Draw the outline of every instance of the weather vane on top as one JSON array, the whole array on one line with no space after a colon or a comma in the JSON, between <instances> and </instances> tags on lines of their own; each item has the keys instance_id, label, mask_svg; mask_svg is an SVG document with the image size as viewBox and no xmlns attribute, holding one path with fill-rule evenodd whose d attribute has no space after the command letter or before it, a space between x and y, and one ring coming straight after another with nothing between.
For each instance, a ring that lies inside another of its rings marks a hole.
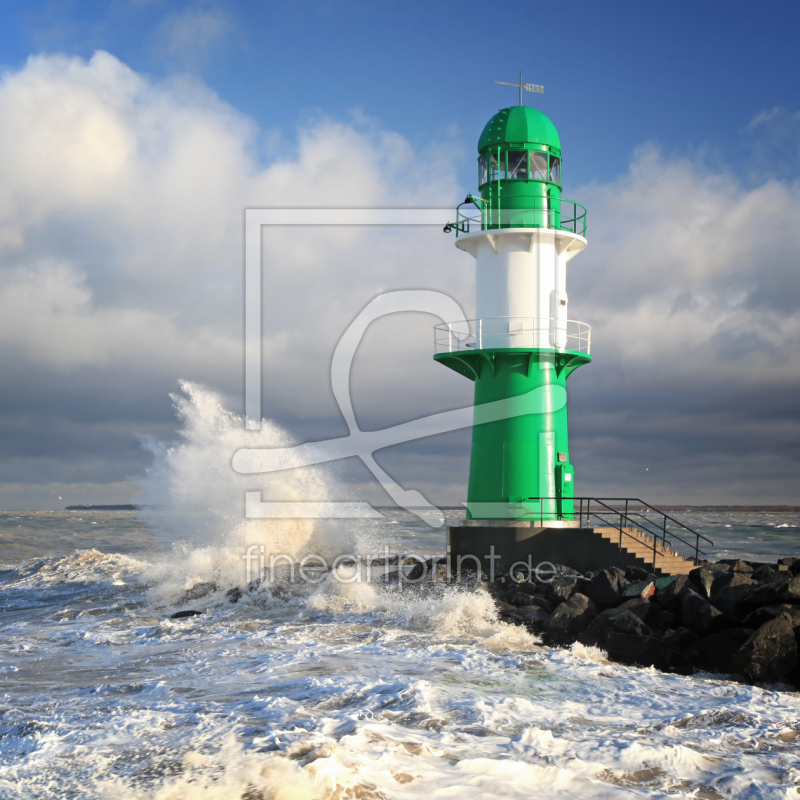
<instances>
[{"instance_id":1,"label":"weather vane on top","mask_svg":"<svg viewBox=\"0 0 800 800\"><path fill-rule=\"evenodd\" d=\"M522 92L523 88L528 92L544 94L544 86L533 84L522 84L522 72L520 72L520 84L515 84L499 81L495 81L496 84L499 84L519 87L519 105L522 106Z\"/></svg>"}]
</instances>

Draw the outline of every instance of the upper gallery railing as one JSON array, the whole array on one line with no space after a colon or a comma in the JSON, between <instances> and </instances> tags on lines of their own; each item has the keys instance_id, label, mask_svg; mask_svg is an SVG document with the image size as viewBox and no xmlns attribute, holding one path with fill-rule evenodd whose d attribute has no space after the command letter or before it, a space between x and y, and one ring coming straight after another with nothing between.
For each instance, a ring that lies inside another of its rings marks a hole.
<instances>
[{"instance_id":1,"label":"upper gallery railing","mask_svg":"<svg viewBox=\"0 0 800 800\"><path fill-rule=\"evenodd\" d=\"M550 348L590 354L591 338L591 327L582 322L557 318L498 317L437 324L434 328L435 353L441 353L488 349L523 348Z\"/></svg>"},{"instance_id":2,"label":"upper gallery railing","mask_svg":"<svg viewBox=\"0 0 800 800\"><path fill-rule=\"evenodd\" d=\"M456 221L447 223L443 230L448 233L455 229L457 236L472 232L503 228L543 228L568 231L586 238L586 208L574 201L558 198L540 198L547 207L524 209L514 208L508 209L473 195L468 195L467 199L457 207ZM470 205L470 210L465 212L461 209L466 205Z\"/></svg>"}]
</instances>

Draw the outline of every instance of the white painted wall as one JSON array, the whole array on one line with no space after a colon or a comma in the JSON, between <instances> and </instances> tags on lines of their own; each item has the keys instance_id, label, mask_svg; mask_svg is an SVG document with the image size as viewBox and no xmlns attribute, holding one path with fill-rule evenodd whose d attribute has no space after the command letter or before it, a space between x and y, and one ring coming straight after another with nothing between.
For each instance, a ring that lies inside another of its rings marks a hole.
<instances>
[{"instance_id":1,"label":"white painted wall","mask_svg":"<svg viewBox=\"0 0 800 800\"><path fill-rule=\"evenodd\" d=\"M483 347L564 347L566 343L566 321L568 317L568 298L566 288L567 261L586 247L586 239L568 232L539 229L522 228L480 232L458 237L455 245L476 258L476 301L477 317L483 320L481 327Z\"/></svg>"}]
</instances>

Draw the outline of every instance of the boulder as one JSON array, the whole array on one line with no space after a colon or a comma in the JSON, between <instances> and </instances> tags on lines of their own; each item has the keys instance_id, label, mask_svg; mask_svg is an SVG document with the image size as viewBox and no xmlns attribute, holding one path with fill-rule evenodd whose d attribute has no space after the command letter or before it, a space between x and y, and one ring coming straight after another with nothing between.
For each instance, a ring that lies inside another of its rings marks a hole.
<instances>
[{"instance_id":1,"label":"boulder","mask_svg":"<svg viewBox=\"0 0 800 800\"><path fill-rule=\"evenodd\" d=\"M556 605L569 600L576 591L587 583L586 579L581 576L568 575L570 576L557 577L552 581L544 585L544 592L546 597Z\"/></svg>"},{"instance_id":2,"label":"boulder","mask_svg":"<svg viewBox=\"0 0 800 800\"><path fill-rule=\"evenodd\" d=\"M735 573L750 573L754 570L750 563L744 561L738 560L731 564L731 571Z\"/></svg>"},{"instance_id":3,"label":"boulder","mask_svg":"<svg viewBox=\"0 0 800 800\"><path fill-rule=\"evenodd\" d=\"M638 616L628 609L625 609L621 611L617 610L608 618L608 625L618 632L635 634L640 636L645 635L652 636L652 631Z\"/></svg>"},{"instance_id":4,"label":"boulder","mask_svg":"<svg viewBox=\"0 0 800 800\"><path fill-rule=\"evenodd\" d=\"M788 613L765 623L735 652L732 658L732 667L738 672L755 681L768 682L778 680L794 670L798 663L798 650L793 628L792 619Z\"/></svg>"},{"instance_id":5,"label":"boulder","mask_svg":"<svg viewBox=\"0 0 800 800\"><path fill-rule=\"evenodd\" d=\"M655 592L655 583L652 581L645 581L626 586L622 593L622 598L637 598L646 599L652 597Z\"/></svg>"},{"instance_id":6,"label":"boulder","mask_svg":"<svg viewBox=\"0 0 800 800\"><path fill-rule=\"evenodd\" d=\"M599 570L583 590L586 596L599 606L610 606L618 604L627 585L624 575L620 570L612 568Z\"/></svg>"},{"instance_id":7,"label":"boulder","mask_svg":"<svg viewBox=\"0 0 800 800\"><path fill-rule=\"evenodd\" d=\"M672 629L678 625L677 616L673 613L662 608L656 603L650 603L650 612L647 618L648 625L653 628L665 630Z\"/></svg>"},{"instance_id":8,"label":"boulder","mask_svg":"<svg viewBox=\"0 0 800 800\"><path fill-rule=\"evenodd\" d=\"M657 579L655 583L655 592L654 599L661 607L670 611L675 611L679 606L680 602L679 597L684 588L691 582L687 575L675 575Z\"/></svg>"},{"instance_id":9,"label":"boulder","mask_svg":"<svg viewBox=\"0 0 800 800\"><path fill-rule=\"evenodd\" d=\"M659 639L652 636L611 631L606 638L606 650L611 658L622 663L646 666L666 666L668 662L668 652Z\"/></svg>"},{"instance_id":10,"label":"boulder","mask_svg":"<svg viewBox=\"0 0 800 800\"><path fill-rule=\"evenodd\" d=\"M508 615L509 618L525 624L528 629L534 633L543 633L548 629L551 615L539 607L527 606L516 609Z\"/></svg>"},{"instance_id":11,"label":"boulder","mask_svg":"<svg viewBox=\"0 0 800 800\"><path fill-rule=\"evenodd\" d=\"M238 587L232 587L226 592L225 597L232 603L236 603L240 600L243 595L242 589Z\"/></svg>"},{"instance_id":12,"label":"boulder","mask_svg":"<svg viewBox=\"0 0 800 800\"><path fill-rule=\"evenodd\" d=\"M794 626L800 625L800 606L787 604L776 604L778 605L765 606L758 608L745 617L743 621L743 626L755 629L759 628L765 623L780 616L787 612L792 619Z\"/></svg>"},{"instance_id":13,"label":"boulder","mask_svg":"<svg viewBox=\"0 0 800 800\"><path fill-rule=\"evenodd\" d=\"M494 602L495 604L495 608L500 616L508 616L518 611L517 607L500 599L495 598Z\"/></svg>"},{"instance_id":14,"label":"boulder","mask_svg":"<svg viewBox=\"0 0 800 800\"><path fill-rule=\"evenodd\" d=\"M711 586L709 596L709 600L715 604L717 596L724 590L744 585L750 586L754 583L746 574L731 572L719 575L714 580Z\"/></svg>"},{"instance_id":15,"label":"boulder","mask_svg":"<svg viewBox=\"0 0 800 800\"><path fill-rule=\"evenodd\" d=\"M747 641L754 631L746 628L733 628L718 632L700 639L695 646L702 664L705 668L720 671L732 671L732 665L731 660L735 652Z\"/></svg>"},{"instance_id":16,"label":"boulder","mask_svg":"<svg viewBox=\"0 0 800 800\"><path fill-rule=\"evenodd\" d=\"M702 566L691 570L689 574L689 579L700 594L709 599L712 584L718 574L706 567Z\"/></svg>"},{"instance_id":17,"label":"boulder","mask_svg":"<svg viewBox=\"0 0 800 800\"><path fill-rule=\"evenodd\" d=\"M650 615L654 612L654 605L646 599L640 598L632 598L622 603L611 611L616 612L624 610L628 610L637 615L643 621L649 620Z\"/></svg>"},{"instance_id":18,"label":"boulder","mask_svg":"<svg viewBox=\"0 0 800 800\"><path fill-rule=\"evenodd\" d=\"M764 605L769 605L783 603L800 603L800 576L796 576L788 573L780 573L781 577L775 582L757 585L748 600L748 604L752 609Z\"/></svg>"},{"instance_id":19,"label":"boulder","mask_svg":"<svg viewBox=\"0 0 800 800\"><path fill-rule=\"evenodd\" d=\"M754 571L751 576L752 580L758 583L769 583L777 581L780 579L780 572L775 566L769 565L764 565L755 570Z\"/></svg>"},{"instance_id":20,"label":"boulder","mask_svg":"<svg viewBox=\"0 0 800 800\"><path fill-rule=\"evenodd\" d=\"M791 570L794 565L800 563L800 557L786 557L778 560L777 564L787 566Z\"/></svg>"},{"instance_id":21,"label":"boulder","mask_svg":"<svg viewBox=\"0 0 800 800\"><path fill-rule=\"evenodd\" d=\"M681 599L679 617L681 624L692 629L701 634L710 633L725 626L726 619L722 613L697 593L687 587L681 593Z\"/></svg>"},{"instance_id":22,"label":"boulder","mask_svg":"<svg viewBox=\"0 0 800 800\"><path fill-rule=\"evenodd\" d=\"M624 575L627 581L631 583L637 583L649 580L651 579L651 575L648 570L637 566L629 566L625 568Z\"/></svg>"},{"instance_id":23,"label":"boulder","mask_svg":"<svg viewBox=\"0 0 800 800\"><path fill-rule=\"evenodd\" d=\"M598 611L594 602L588 597L580 593L576 593L568 600L557 606L550 618L547 628L548 632L555 641L562 642L574 640L589 624L597 615Z\"/></svg>"},{"instance_id":24,"label":"boulder","mask_svg":"<svg viewBox=\"0 0 800 800\"><path fill-rule=\"evenodd\" d=\"M207 596L217 590L217 584L214 582L197 582L190 589L186 590L178 602L180 604Z\"/></svg>"},{"instance_id":25,"label":"boulder","mask_svg":"<svg viewBox=\"0 0 800 800\"><path fill-rule=\"evenodd\" d=\"M730 586L721 589L714 595L713 602L714 606L732 619L741 621L747 614L752 606L751 599L758 584L748 582ZM733 573L739 576L741 574Z\"/></svg>"},{"instance_id":26,"label":"boulder","mask_svg":"<svg viewBox=\"0 0 800 800\"><path fill-rule=\"evenodd\" d=\"M545 598L537 595L533 595L520 591L513 593L509 593L510 598L509 602L514 606L521 607L535 606L544 610L548 613L551 613L553 609L553 604Z\"/></svg>"},{"instance_id":27,"label":"boulder","mask_svg":"<svg viewBox=\"0 0 800 800\"><path fill-rule=\"evenodd\" d=\"M607 635L612 629L609 622L610 617L618 612L618 609L612 608L600 612L580 634L576 640L586 646L596 646L605 647L605 640Z\"/></svg>"},{"instance_id":28,"label":"boulder","mask_svg":"<svg viewBox=\"0 0 800 800\"><path fill-rule=\"evenodd\" d=\"M662 637L663 644L671 650L680 653L687 653L695 650L700 638L695 632L685 627L680 627L676 629L667 631Z\"/></svg>"},{"instance_id":29,"label":"boulder","mask_svg":"<svg viewBox=\"0 0 800 800\"><path fill-rule=\"evenodd\" d=\"M175 613L170 616L170 619L181 619L188 618L203 614L205 612L195 610L186 609L188 610L182 610Z\"/></svg>"}]
</instances>

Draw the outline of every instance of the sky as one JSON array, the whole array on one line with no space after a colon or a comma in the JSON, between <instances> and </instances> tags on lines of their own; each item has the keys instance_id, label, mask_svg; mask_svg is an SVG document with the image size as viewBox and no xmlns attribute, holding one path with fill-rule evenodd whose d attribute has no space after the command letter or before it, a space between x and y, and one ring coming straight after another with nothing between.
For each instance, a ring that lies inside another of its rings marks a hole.
<instances>
[{"instance_id":1,"label":"sky","mask_svg":"<svg viewBox=\"0 0 800 800\"><path fill-rule=\"evenodd\" d=\"M796 46L800 9L795 3L507 3L497 7L467 2L68 2L4 2L0 55L0 508L60 508L69 503L115 503L141 500L141 482L158 448L221 424L212 396L233 413L243 411L243 214L247 207L454 207L476 184L475 146L483 125L498 108L517 102L517 90L494 81L543 83L546 94L524 97L551 117L562 135L564 194L588 207L588 248L569 264L570 315L591 325L593 361L569 378L571 456L580 495L635 497L662 504L798 504L799 497L800 295L800 84ZM314 441L348 432L329 385L330 359L337 340L360 310L380 292L408 289L440 290L474 312L474 268L440 230L275 230L262 244L272 269L264 281L264 415L295 442ZM353 366L351 392L360 427L371 430L469 404L472 384L432 361L432 316L416 313L379 319L368 331ZM377 460L398 482L451 506L465 500L470 432L460 431L385 449ZM388 502L362 464L337 466L332 494ZM193 426L174 411L181 380L206 389L188 389Z\"/></svg>"}]
</instances>

